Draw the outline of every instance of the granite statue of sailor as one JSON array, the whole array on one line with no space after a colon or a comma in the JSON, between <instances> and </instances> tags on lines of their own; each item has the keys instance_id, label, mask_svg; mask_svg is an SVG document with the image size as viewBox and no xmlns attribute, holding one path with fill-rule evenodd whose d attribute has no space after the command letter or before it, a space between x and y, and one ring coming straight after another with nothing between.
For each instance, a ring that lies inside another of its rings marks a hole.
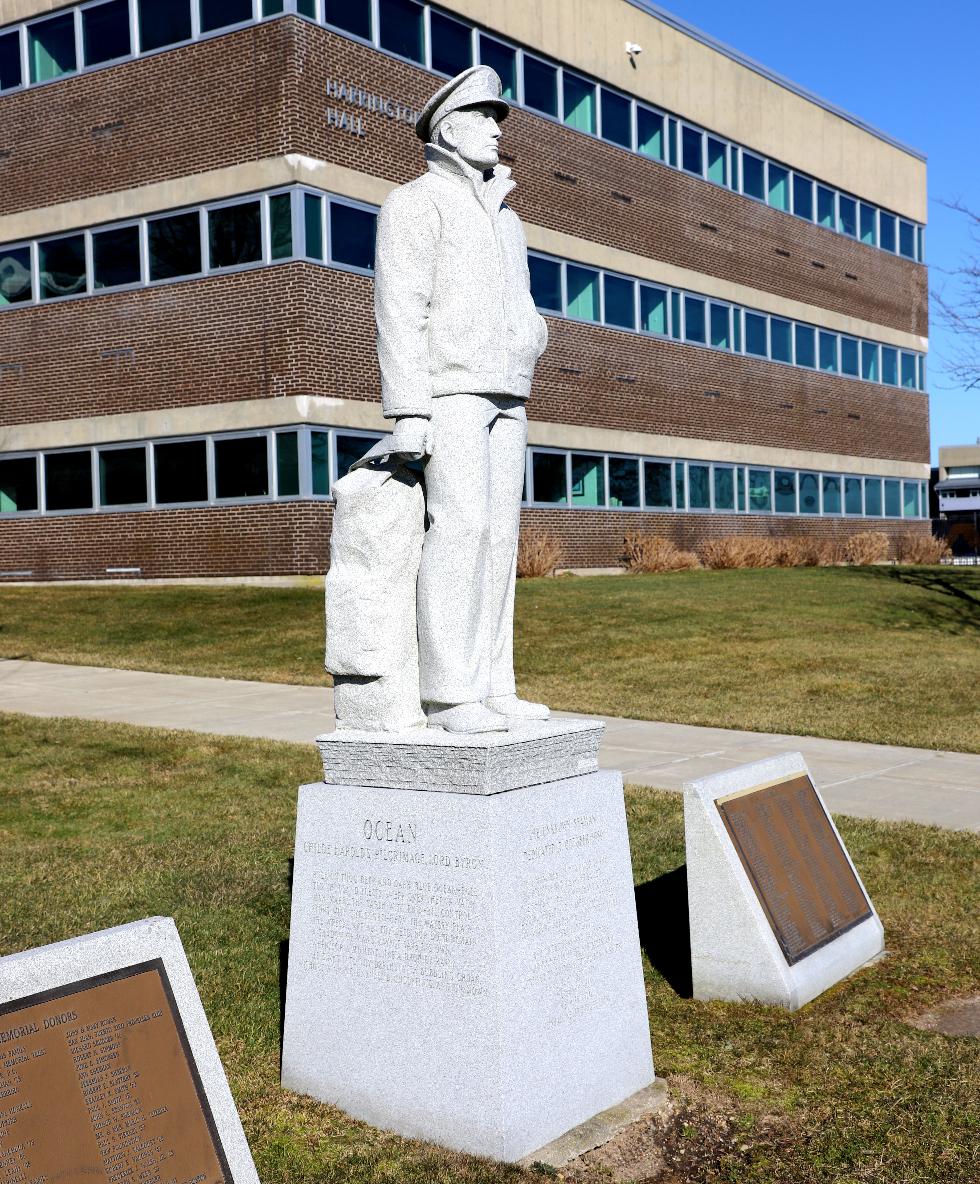
<instances>
[{"instance_id":1,"label":"granite statue of sailor","mask_svg":"<svg viewBox=\"0 0 980 1184\"><path fill-rule=\"evenodd\" d=\"M428 724L463 733L507 730L515 720L546 719L548 708L517 697L513 665L513 613L517 549L527 430L525 407L536 362L546 346L547 329L531 298L525 236L519 218L504 202L514 185L508 169L497 164L500 124L509 112L497 73L484 65L465 70L433 95L419 116L415 130L425 144L426 174L392 192L382 206L378 224L375 283L377 334L384 416L395 420L391 451L424 460L426 528L417 585L419 688Z\"/></svg>"}]
</instances>

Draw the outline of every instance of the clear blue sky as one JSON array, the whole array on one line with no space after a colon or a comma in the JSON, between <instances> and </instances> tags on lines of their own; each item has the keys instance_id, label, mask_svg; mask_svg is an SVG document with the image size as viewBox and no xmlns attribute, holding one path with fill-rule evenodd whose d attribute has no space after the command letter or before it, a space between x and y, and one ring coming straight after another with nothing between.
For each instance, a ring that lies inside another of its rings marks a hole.
<instances>
[{"instance_id":1,"label":"clear blue sky","mask_svg":"<svg viewBox=\"0 0 980 1184\"><path fill-rule=\"evenodd\" d=\"M929 213L926 254L932 291L950 282L942 273L964 263L972 248L966 220L941 206L941 200L958 200L980 212L980 0L936 0L926 4L897 0L823 0L818 4L789 4L784 0L657 0L663 8L929 156ZM967 392L953 383L942 362L952 349L932 310L928 374L933 464L939 445L974 442L980 435L980 391Z\"/></svg>"}]
</instances>

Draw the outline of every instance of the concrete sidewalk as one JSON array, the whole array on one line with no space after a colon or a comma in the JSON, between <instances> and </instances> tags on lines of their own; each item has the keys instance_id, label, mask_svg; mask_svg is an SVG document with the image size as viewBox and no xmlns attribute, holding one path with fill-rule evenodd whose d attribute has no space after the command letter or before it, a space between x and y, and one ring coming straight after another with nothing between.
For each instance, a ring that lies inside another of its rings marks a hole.
<instances>
[{"instance_id":1,"label":"concrete sidewalk","mask_svg":"<svg viewBox=\"0 0 980 1184\"><path fill-rule=\"evenodd\" d=\"M891 820L907 820L980 831L980 756L976 755L604 717L607 729L599 760L603 767L623 770L626 781L679 791L684 781L786 751L801 751L833 812ZM306 743L333 726L330 689L9 660L0 662L0 700L3 710L49 717L70 717Z\"/></svg>"}]
</instances>

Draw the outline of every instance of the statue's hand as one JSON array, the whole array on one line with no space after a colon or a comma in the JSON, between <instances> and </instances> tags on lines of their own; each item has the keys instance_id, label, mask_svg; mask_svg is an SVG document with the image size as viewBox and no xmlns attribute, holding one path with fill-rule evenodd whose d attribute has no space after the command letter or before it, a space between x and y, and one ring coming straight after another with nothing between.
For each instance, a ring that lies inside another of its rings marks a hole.
<instances>
[{"instance_id":1,"label":"statue's hand","mask_svg":"<svg viewBox=\"0 0 980 1184\"><path fill-rule=\"evenodd\" d=\"M431 421L423 416L405 416L397 418L393 434L393 450L406 456L417 459L431 454Z\"/></svg>"}]
</instances>

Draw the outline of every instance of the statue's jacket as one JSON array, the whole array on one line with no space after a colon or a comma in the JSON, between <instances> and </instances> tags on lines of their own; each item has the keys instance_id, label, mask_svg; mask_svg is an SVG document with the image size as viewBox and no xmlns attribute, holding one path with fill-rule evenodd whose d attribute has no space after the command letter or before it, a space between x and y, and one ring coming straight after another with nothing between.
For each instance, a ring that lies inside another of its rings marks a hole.
<instances>
[{"instance_id":1,"label":"statue's jacket","mask_svg":"<svg viewBox=\"0 0 980 1184\"><path fill-rule=\"evenodd\" d=\"M375 304L384 414L388 417L431 414L431 398L460 393L503 395L527 399L535 366L547 342L547 325L536 309L530 291L526 242L519 218L503 201L514 185L508 169L499 166L487 180L446 151L432 144L426 146L428 173L390 193L379 215L375 275Z\"/></svg>"}]
</instances>

